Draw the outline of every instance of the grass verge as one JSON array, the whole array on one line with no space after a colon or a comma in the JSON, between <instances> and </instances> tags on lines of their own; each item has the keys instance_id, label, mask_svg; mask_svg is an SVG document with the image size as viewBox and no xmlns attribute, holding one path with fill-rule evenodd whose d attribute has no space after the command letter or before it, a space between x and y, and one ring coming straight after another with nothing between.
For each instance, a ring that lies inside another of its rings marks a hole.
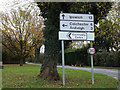
<instances>
[{"instance_id":1,"label":"grass verge","mask_svg":"<svg viewBox=\"0 0 120 90\"><path fill-rule=\"evenodd\" d=\"M5 65L4 69L1 71L3 72L2 74L3 80L2 85L3 83L3 88L117 88L118 86L118 81L113 78L106 75L96 73L94 74L95 78L95 83L93 86L91 83L91 73L86 71L78 70L69 69L65 69L65 75L66 85L64 86L62 86L62 68L58 68L59 76L60 74L61 80L59 81L54 82L52 81L45 81L44 79L40 78L37 77L38 73L39 75L40 70L40 66L34 65L25 65L22 67L21 67L18 65Z\"/></svg>"}]
</instances>

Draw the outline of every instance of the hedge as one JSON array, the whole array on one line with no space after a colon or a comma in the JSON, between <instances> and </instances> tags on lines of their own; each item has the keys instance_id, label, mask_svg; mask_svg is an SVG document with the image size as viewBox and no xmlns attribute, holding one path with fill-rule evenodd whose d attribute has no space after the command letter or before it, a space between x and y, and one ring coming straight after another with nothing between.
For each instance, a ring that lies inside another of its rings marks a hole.
<instances>
[{"instance_id":1,"label":"hedge","mask_svg":"<svg viewBox=\"0 0 120 90\"><path fill-rule=\"evenodd\" d=\"M103 51L101 52L97 52L94 56L94 65L99 66L110 66L108 67L113 66L111 67L116 66L120 66L120 52L111 52Z\"/></svg>"},{"instance_id":2,"label":"hedge","mask_svg":"<svg viewBox=\"0 0 120 90\"><path fill-rule=\"evenodd\" d=\"M71 52L72 50L70 50L70 51L69 53L67 49L67 54L65 50L65 65L73 65L80 66L80 64L83 66L89 66L91 65L91 61L90 56L87 52L87 49L90 47L84 47L84 48L73 50L74 51L72 52ZM106 66L109 67L107 66L112 67L115 66L113 67L117 66L116 67L120 66L120 52L108 52L104 50L101 52L96 52L94 55L94 66ZM62 63L62 61L61 57L62 57L60 53L60 58L58 62L61 63Z\"/></svg>"},{"instance_id":3,"label":"hedge","mask_svg":"<svg viewBox=\"0 0 120 90\"><path fill-rule=\"evenodd\" d=\"M13 55L12 53L2 52L2 58L3 64L19 64L20 62L20 57L18 56ZM24 62L25 64L25 61Z\"/></svg>"},{"instance_id":4,"label":"hedge","mask_svg":"<svg viewBox=\"0 0 120 90\"><path fill-rule=\"evenodd\" d=\"M72 50L70 50L68 51L68 50L65 50L65 63L66 65L76 65L76 66L80 66L81 65L82 66L90 65L90 57L87 52L88 47L83 47L82 49L76 49L76 50L73 50L73 52L71 52ZM59 61L57 62L62 63L61 57L62 57L60 52L60 58ZM66 51L67 51L67 52ZM70 51L70 52L69 52Z\"/></svg>"}]
</instances>

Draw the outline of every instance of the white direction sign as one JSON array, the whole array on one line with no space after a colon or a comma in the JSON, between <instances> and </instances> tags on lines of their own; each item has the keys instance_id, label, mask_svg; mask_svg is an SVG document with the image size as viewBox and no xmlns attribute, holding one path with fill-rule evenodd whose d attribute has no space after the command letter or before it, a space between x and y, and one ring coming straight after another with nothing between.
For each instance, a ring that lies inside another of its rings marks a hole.
<instances>
[{"instance_id":1,"label":"white direction sign","mask_svg":"<svg viewBox=\"0 0 120 90\"><path fill-rule=\"evenodd\" d=\"M79 40L90 41L94 41L94 32L86 32L88 33L82 32L67 32L59 31L59 40Z\"/></svg>"},{"instance_id":2,"label":"white direction sign","mask_svg":"<svg viewBox=\"0 0 120 90\"><path fill-rule=\"evenodd\" d=\"M94 22L87 22L73 21L60 21L60 30L64 30L75 31L94 31Z\"/></svg>"},{"instance_id":3,"label":"white direction sign","mask_svg":"<svg viewBox=\"0 0 120 90\"><path fill-rule=\"evenodd\" d=\"M93 14L80 14L66 13L60 13L60 20L72 20L70 21L74 20L85 21L94 21L94 17Z\"/></svg>"}]
</instances>

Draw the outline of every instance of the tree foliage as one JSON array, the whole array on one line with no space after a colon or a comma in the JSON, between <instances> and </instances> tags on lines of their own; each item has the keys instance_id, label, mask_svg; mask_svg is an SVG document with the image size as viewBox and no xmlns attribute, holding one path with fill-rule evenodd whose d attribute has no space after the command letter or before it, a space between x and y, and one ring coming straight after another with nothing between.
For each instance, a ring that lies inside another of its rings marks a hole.
<instances>
[{"instance_id":1,"label":"tree foliage","mask_svg":"<svg viewBox=\"0 0 120 90\"><path fill-rule=\"evenodd\" d=\"M118 29L118 25L114 24L110 21L109 22L106 18L104 21L99 21L99 25L100 24L98 28L96 27L95 31L96 29L96 38L95 45L99 47L101 49L106 49L109 53L109 49L112 49L114 46L114 48L118 46L119 45L115 44L119 42L119 35L118 37L119 34Z\"/></svg>"},{"instance_id":2,"label":"tree foliage","mask_svg":"<svg viewBox=\"0 0 120 90\"><path fill-rule=\"evenodd\" d=\"M40 12L34 10L32 11L33 10L28 8L30 7L26 8L26 10L24 10L21 8L19 8L16 10L11 11L10 14L5 14L1 15L1 18L0 16L2 26L1 28L2 32L3 36L2 34L3 38L2 43L5 49L5 52L7 49L8 53L11 53L16 56L19 57L20 61L20 66L22 66L25 59L32 51L33 53L33 47L37 47L42 45L43 35L42 28L43 30L43 18L39 16L39 14Z\"/></svg>"},{"instance_id":3,"label":"tree foliage","mask_svg":"<svg viewBox=\"0 0 120 90\"><path fill-rule=\"evenodd\" d=\"M109 15L108 20L111 20L112 21L114 26L113 31L116 31L116 35L117 33L118 35L114 37L117 37L113 40L115 41L113 46L115 50L116 48L117 52L120 48L120 2L116 1L116 3L115 1L110 12L109 11Z\"/></svg>"},{"instance_id":4,"label":"tree foliage","mask_svg":"<svg viewBox=\"0 0 120 90\"><path fill-rule=\"evenodd\" d=\"M95 45L97 47L100 49L106 49L108 52L111 48L112 50L114 49L118 51L120 49L119 44L120 46L120 33L119 29L120 31L119 22L119 15L118 17L119 13L118 15L119 8L118 10L119 6L118 7L117 3L114 3L110 12L109 13L107 18L102 20L99 20L99 27L95 27L96 36Z\"/></svg>"}]
</instances>

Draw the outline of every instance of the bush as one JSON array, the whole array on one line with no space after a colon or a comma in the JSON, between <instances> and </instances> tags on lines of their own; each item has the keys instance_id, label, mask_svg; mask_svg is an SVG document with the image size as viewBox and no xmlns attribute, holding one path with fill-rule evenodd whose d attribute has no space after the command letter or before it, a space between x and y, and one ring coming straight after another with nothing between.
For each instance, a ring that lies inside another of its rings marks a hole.
<instances>
[{"instance_id":1,"label":"bush","mask_svg":"<svg viewBox=\"0 0 120 90\"><path fill-rule=\"evenodd\" d=\"M120 66L120 61L119 63L120 57L120 52L111 52L104 51L100 52L97 52L94 56L94 65L99 66L110 66L108 67L115 66Z\"/></svg>"},{"instance_id":2,"label":"bush","mask_svg":"<svg viewBox=\"0 0 120 90\"><path fill-rule=\"evenodd\" d=\"M65 65L74 65L79 66L81 64L83 66L90 66L91 64L90 65L91 61L90 56L87 52L88 47L82 47L84 48L73 50L68 50L68 48L66 52L65 50ZM120 61L119 63L120 57L120 52L108 52L104 50L102 52L98 52L94 54L94 66L105 66L109 67L107 66L112 67L116 67L120 66ZM61 53L60 52L60 57L58 62L61 63L62 63Z\"/></svg>"},{"instance_id":3,"label":"bush","mask_svg":"<svg viewBox=\"0 0 120 90\"><path fill-rule=\"evenodd\" d=\"M108 52L104 51L102 52L97 52L94 56L94 65L101 66L105 66L106 62L108 58Z\"/></svg>"},{"instance_id":4,"label":"bush","mask_svg":"<svg viewBox=\"0 0 120 90\"><path fill-rule=\"evenodd\" d=\"M35 56L29 56L29 57L24 60L28 62L38 63L42 63L44 56L44 54L42 52L39 57L39 61L38 59L37 62Z\"/></svg>"},{"instance_id":5,"label":"bush","mask_svg":"<svg viewBox=\"0 0 120 90\"><path fill-rule=\"evenodd\" d=\"M2 52L2 58L3 64L19 64L20 62L19 58L20 59L21 58L10 53L4 52Z\"/></svg>"},{"instance_id":6,"label":"bush","mask_svg":"<svg viewBox=\"0 0 120 90\"><path fill-rule=\"evenodd\" d=\"M35 57L34 56L30 56L26 58L25 61L30 62L34 62L35 61Z\"/></svg>"},{"instance_id":7,"label":"bush","mask_svg":"<svg viewBox=\"0 0 120 90\"><path fill-rule=\"evenodd\" d=\"M90 58L87 52L88 47L82 47L84 48L74 50L70 50L70 49L65 50L65 65L73 65L80 66L80 63L82 66L86 65L90 65L90 60L89 62L90 59L88 58ZM59 63L63 62L62 61L62 58L61 57L62 57L60 52L60 57L58 64Z\"/></svg>"}]
</instances>

